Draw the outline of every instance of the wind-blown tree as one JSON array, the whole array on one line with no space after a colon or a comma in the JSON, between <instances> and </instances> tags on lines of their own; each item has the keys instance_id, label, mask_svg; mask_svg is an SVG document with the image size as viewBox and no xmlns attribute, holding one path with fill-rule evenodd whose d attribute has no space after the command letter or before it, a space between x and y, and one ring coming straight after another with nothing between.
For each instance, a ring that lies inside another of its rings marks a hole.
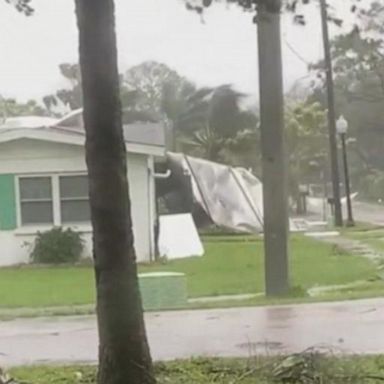
<instances>
[{"instance_id":1,"label":"wind-blown tree","mask_svg":"<svg viewBox=\"0 0 384 384\"><path fill-rule=\"evenodd\" d=\"M149 114L164 123L167 128L168 150L191 150L194 154L218 161L222 161L223 157L218 155L224 147L232 149L231 154L235 153L238 147L238 153L247 146L246 139L254 138L253 129L246 133L244 123L247 114L239 109L238 100L242 96L228 86L213 88L204 87L199 88L165 64L154 61L146 61L129 69L122 77L121 84L126 94L133 93L135 97L134 102L135 110L139 113ZM241 131L239 138L235 141L236 135ZM240 141L243 145L237 145Z\"/></svg>"},{"instance_id":2,"label":"wind-blown tree","mask_svg":"<svg viewBox=\"0 0 384 384\"><path fill-rule=\"evenodd\" d=\"M169 144L169 148L175 151L184 150L182 145L183 137L186 132L190 133L200 130L204 125L208 112L209 105L208 100L211 96L213 92L212 88L205 87L197 89L192 83L186 82L183 87L178 87L173 82L169 82L163 85L163 93L161 106L164 117L170 132Z\"/></svg>"},{"instance_id":3,"label":"wind-blown tree","mask_svg":"<svg viewBox=\"0 0 384 384\"><path fill-rule=\"evenodd\" d=\"M206 114L207 105L206 100L214 91L210 88L198 88L192 83L165 64L154 61L146 61L129 69L123 77L122 83L127 90L136 92L137 98L136 106L138 110L146 111L150 111L165 123L167 129L167 147L171 150L178 150L178 136L181 131L195 129L200 124L202 119Z\"/></svg>"},{"instance_id":4,"label":"wind-blown tree","mask_svg":"<svg viewBox=\"0 0 384 384\"><path fill-rule=\"evenodd\" d=\"M331 51L334 68L335 80L335 85L339 94L343 93L348 102L358 101L375 102L384 102L384 34L382 39L373 39L365 37L359 30L355 29L353 31L336 37L332 42L331 47ZM317 80L315 83L318 89L324 87L324 62L321 61L309 67L317 73Z\"/></svg>"},{"instance_id":5,"label":"wind-blown tree","mask_svg":"<svg viewBox=\"0 0 384 384\"><path fill-rule=\"evenodd\" d=\"M174 70L169 67L165 64L154 61L146 61L138 65L132 67L127 70L123 76L123 83L126 88L138 92L138 108L145 110L153 110L154 112L161 113L163 112L163 99L164 87L165 87L171 84L173 88L172 91L176 94L183 91L186 86L189 88L190 84L186 79L182 77Z\"/></svg>"},{"instance_id":6,"label":"wind-blown tree","mask_svg":"<svg viewBox=\"0 0 384 384\"><path fill-rule=\"evenodd\" d=\"M193 136L193 142L200 147L200 138L206 135L206 125L213 133L214 141L211 146L207 138L203 141L202 156L217 160L218 156L212 153L221 145L220 140L224 139L223 132L227 131L224 136L230 135L233 140L234 133L243 129L235 127L240 123L233 124L238 117L238 109L237 100L241 95L232 90L228 85L215 88L198 88L192 83L164 64L149 60L131 68L124 75L120 76L120 85L121 99L124 110L124 123L130 123L138 120L151 121L161 120L170 128L168 148L174 150L183 149L182 141L184 135ZM54 94L45 96L43 101L50 111L60 103L65 105L71 110L81 108L83 104L82 97L80 70L78 64L66 64L59 65L61 74L68 82L69 87L59 90ZM245 135L243 131L240 138L245 139ZM220 112L215 112L218 107Z\"/></svg>"},{"instance_id":7,"label":"wind-blown tree","mask_svg":"<svg viewBox=\"0 0 384 384\"><path fill-rule=\"evenodd\" d=\"M256 24L260 19L260 15L257 15L260 6L267 6L269 12L274 13L286 12L292 14L293 22L299 25L305 25L307 22L303 12L303 6L317 2L314 0L286 0L282 1L268 0L183 0L186 5L187 9L194 11L201 15L204 13L204 8L209 7L216 3L234 4L240 7L247 12L250 12L253 16L253 20ZM333 12L333 8L329 3L327 5L330 11L327 19L337 25L342 25L342 20ZM351 5L351 13L360 13L361 11L359 5L361 0L348 0Z\"/></svg>"},{"instance_id":8,"label":"wind-blown tree","mask_svg":"<svg viewBox=\"0 0 384 384\"><path fill-rule=\"evenodd\" d=\"M349 123L349 135L357 139L356 144L353 148L357 155L358 164L351 163L352 167L352 174L359 178L364 176L368 169L380 168L384 169L384 157L382 152L384 133L383 123L384 119L384 90L381 85L380 78L381 74L365 65L363 61L356 56L356 63L354 58L355 53L353 48L355 39L351 37L351 39L343 38L343 49L341 49L340 40L335 42L338 46L334 59L336 71L335 76L335 84L336 106L338 114L343 114L347 119ZM323 83L321 82L314 89L312 94L309 98L309 100L320 102L325 106L325 92ZM360 169L356 174L356 167ZM348 40L351 44L347 44Z\"/></svg>"},{"instance_id":9,"label":"wind-blown tree","mask_svg":"<svg viewBox=\"0 0 384 384\"><path fill-rule=\"evenodd\" d=\"M79 64L67 63L63 63L58 66L61 74L67 82L68 86L58 90L54 94L43 96L43 101L47 109L53 114L53 108L58 106L59 104L63 105L70 110L75 110L83 107L83 100L81 76ZM124 110L127 110L124 116L130 121L123 121L127 123L138 120L154 120L153 114L149 113L149 111L145 114L142 109L138 110L139 98L139 93L135 90L131 90L124 86L123 81L123 76L120 75L120 96L122 105Z\"/></svg>"},{"instance_id":10,"label":"wind-blown tree","mask_svg":"<svg viewBox=\"0 0 384 384\"><path fill-rule=\"evenodd\" d=\"M332 42L331 47L332 58L334 66L335 80L336 107L339 114L343 114L349 122L349 135L357 140L349 149L352 181L354 185L359 187L359 191L364 194L375 195L380 188L373 187L374 191L371 194L370 187L373 179L377 179L380 172L384 171L384 158L382 149L384 144L384 130L383 126L384 116L384 31L381 23L384 18L384 7L375 1L368 10L360 14L360 22L354 30L336 37ZM309 99L325 104L325 97L323 77L324 63L320 62L311 67L317 75L317 79L313 93Z\"/></svg>"},{"instance_id":11,"label":"wind-blown tree","mask_svg":"<svg viewBox=\"0 0 384 384\"><path fill-rule=\"evenodd\" d=\"M75 110L81 108L83 104L83 101L80 69L78 64L63 63L59 65L60 74L64 77L68 84L68 87L60 89L53 95L48 95L43 98L43 101L49 111L52 107L56 107L60 102L66 107L71 110Z\"/></svg>"},{"instance_id":12,"label":"wind-blown tree","mask_svg":"<svg viewBox=\"0 0 384 384\"><path fill-rule=\"evenodd\" d=\"M244 95L240 94L227 85L214 88L199 88L165 64L154 61L147 61L131 68L125 73L123 83L127 90L137 91L137 109L142 110L151 110L160 116L170 128L168 148L174 150L180 150L215 161L227 161L229 152L233 155L242 151L254 143L256 126L246 125L251 114L240 109L239 102ZM226 151L227 156L223 156Z\"/></svg>"},{"instance_id":13,"label":"wind-blown tree","mask_svg":"<svg viewBox=\"0 0 384 384\"><path fill-rule=\"evenodd\" d=\"M245 165L243 161L249 151L256 151L258 142L257 127L258 120L255 114L249 111L241 109L240 102L244 95L234 90L231 86L226 85L215 88L212 94L205 103L206 107L200 109L205 113L198 115L195 121L196 124L185 128L179 127L181 147L185 151L194 155L200 156L212 161L221 162L237 165ZM248 166L254 167L256 162L252 160Z\"/></svg>"},{"instance_id":14,"label":"wind-blown tree","mask_svg":"<svg viewBox=\"0 0 384 384\"><path fill-rule=\"evenodd\" d=\"M286 139L288 152L289 176L289 190L291 197L295 199L296 203L296 208L300 210L300 200L299 185L308 182L313 173L313 168L312 163L316 162L324 169L327 153L326 110L318 103L301 102L291 105L287 104L285 115Z\"/></svg>"},{"instance_id":15,"label":"wind-blown tree","mask_svg":"<svg viewBox=\"0 0 384 384\"><path fill-rule=\"evenodd\" d=\"M23 116L46 116L49 112L34 100L30 100L25 103L18 102L16 99L10 98L3 98L0 94L0 119L4 119L8 117Z\"/></svg>"}]
</instances>

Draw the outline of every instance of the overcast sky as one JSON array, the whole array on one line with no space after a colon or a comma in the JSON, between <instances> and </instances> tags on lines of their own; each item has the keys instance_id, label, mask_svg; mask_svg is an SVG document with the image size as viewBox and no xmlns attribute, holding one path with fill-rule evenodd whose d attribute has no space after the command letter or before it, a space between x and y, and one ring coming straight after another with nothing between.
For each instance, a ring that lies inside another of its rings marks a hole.
<instances>
[{"instance_id":1,"label":"overcast sky","mask_svg":"<svg viewBox=\"0 0 384 384\"><path fill-rule=\"evenodd\" d=\"M205 16L205 23L201 22L198 16L185 10L182 0L116 0L117 12L117 25L120 73L131 66L150 59L166 63L199 85L217 85L225 83L232 83L240 90L253 95L258 93L256 42L256 28L251 21L251 15L246 14L235 8L229 10L223 6L210 9ZM77 31L74 10L74 1L66 0L32 0L36 11L34 16L27 18L19 14L2 0L0 1L0 94L24 100L28 98L39 98L64 85L58 70L58 63L78 61L77 45ZM283 22L284 77L287 90L296 80L307 76L307 62L318 60L322 54L321 33L318 7L308 7L308 25L304 27L293 26L290 19L286 17ZM345 9L341 9L339 15L348 18L349 12Z\"/></svg>"}]
</instances>

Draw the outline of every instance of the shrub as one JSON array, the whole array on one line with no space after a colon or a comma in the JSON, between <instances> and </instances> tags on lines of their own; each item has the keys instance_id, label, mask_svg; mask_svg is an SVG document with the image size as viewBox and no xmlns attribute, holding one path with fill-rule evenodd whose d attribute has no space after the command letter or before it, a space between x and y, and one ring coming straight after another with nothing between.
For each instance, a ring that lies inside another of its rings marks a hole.
<instances>
[{"instance_id":1,"label":"shrub","mask_svg":"<svg viewBox=\"0 0 384 384\"><path fill-rule=\"evenodd\" d=\"M57 227L45 232L38 232L37 236L34 242L33 248L30 256L34 263L54 264L67 263L72 263L77 261L80 259L84 246L83 241L80 234L68 228L65 231L62 227Z\"/></svg>"}]
</instances>

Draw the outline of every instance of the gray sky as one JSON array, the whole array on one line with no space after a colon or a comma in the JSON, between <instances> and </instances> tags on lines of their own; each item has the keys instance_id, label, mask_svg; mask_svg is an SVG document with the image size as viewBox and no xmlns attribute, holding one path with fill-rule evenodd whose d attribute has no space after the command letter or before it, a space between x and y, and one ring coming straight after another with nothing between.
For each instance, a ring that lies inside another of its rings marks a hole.
<instances>
[{"instance_id":1,"label":"gray sky","mask_svg":"<svg viewBox=\"0 0 384 384\"><path fill-rule=\"evenodd\" d=\"M257 78L256 28L251 21L251 15L246 14L235 8L229 10L224 6L209 9L205 16L205 24L201 23L198 16L185 10L181 0L116 0L117 12L117 25L120 71L124 71L132 65L151 59L166 63L199 85L217 85L225 83L232 83L240 90L252 94L258 94ZM78 61L77 46L77 31L74 10L74 1L66 0L32 0L36 11L33 17L27 18L19 14L2 0L0 0L0 94L24 100L28 98L39 98L65 84L58 71L58 64L64 62L74 62ZM285 82L288 89L297 80L307 75L307 66L298 56L302 57L305 61L317 61L322 55L321 35L319 13L317 7L307 8L309 26L303 27L293 26L289 18L283 20L283 39ZM347 17L348 11L342 9L341 14ZM297 54L293 53L289 46L293 47Z\"/></svg>"}]
</instances>

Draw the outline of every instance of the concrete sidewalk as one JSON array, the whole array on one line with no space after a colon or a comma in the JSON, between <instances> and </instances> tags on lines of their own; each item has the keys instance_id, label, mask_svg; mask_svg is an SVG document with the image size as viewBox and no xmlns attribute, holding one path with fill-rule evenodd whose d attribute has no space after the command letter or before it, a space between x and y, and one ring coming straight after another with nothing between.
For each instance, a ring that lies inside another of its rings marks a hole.
<instances>
[{"instance_id":1,"label":"concrete sidewalk","mask_svg":"<svg viewBox=\"0 0 384 384\"><path fill-rule=\"evenodd\" d=\"M153 357L157 360L181 359L199 356L234 356L245 357L257 354L298 352L310 347L320 345L332 346L345 353L384 353L384 298L371 300L273 307L244 308L167 312L146 314L146 321ZM96 322L94 317L56 317L35 319L23 319L0 323L0 365L40 364L96 362L97 342Z\"/></svg>"}]
</instances>

